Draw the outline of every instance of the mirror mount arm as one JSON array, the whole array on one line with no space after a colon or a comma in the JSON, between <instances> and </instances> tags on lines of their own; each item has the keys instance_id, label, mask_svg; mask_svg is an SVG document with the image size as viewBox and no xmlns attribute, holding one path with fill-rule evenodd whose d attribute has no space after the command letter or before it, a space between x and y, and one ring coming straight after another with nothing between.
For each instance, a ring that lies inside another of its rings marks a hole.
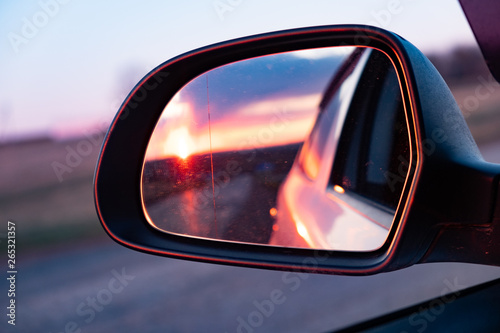
<instances>
[{"instance_id":1,"label":"mirror mount arm","mask_svg":"<svg viewBox=\"0 0 500 333\"><path fill-rule=\"evenodd\" d=\"M486 224L456 224L443 227L437 234L432 244L424 257L418 263L440 262L449 261L474 263L479 264L500 266L500 185L499 176L495 177L492 205L491 219Z\"/></svg>"}]
</instances>

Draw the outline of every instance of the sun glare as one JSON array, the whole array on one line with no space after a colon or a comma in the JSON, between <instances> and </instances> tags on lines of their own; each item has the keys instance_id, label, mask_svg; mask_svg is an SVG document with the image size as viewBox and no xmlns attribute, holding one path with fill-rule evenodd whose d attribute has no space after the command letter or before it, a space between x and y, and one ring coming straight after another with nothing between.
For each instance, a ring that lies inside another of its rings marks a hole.
<instances>
[{"instance_id":1,"label":"sun glare","mask_svg":"<svg viewBox=\"0 0 500 333\"><path fill-rule=\"evenodd\" d=\"M184 138L185 139L180 139L178 142L178 151L177 153L180 158L185 159L189 156L189 151L187 145L186 139Z\"/></svg>"},{"instance_id":2,"label":"sun glare","mask_svg":"<svg viewBox=\"0 0 500 333\"><path fill-rule=\"evenodd\" d=\"M182 126L170 132L164 145L164 151L165 155L174 155L179 157L185 159L193 153L194 147L191 136L187 127L186 126Z\"/></svg>"}]
</instances>

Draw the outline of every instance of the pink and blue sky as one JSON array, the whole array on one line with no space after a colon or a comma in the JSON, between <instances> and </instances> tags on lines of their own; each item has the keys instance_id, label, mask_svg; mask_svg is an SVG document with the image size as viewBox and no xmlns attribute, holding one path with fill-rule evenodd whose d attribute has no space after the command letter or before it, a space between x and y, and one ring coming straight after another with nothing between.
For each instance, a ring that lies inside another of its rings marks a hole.
<instances>
[{"instance_id":1,"label":"pink and blue sky","mask_svg":"<svg viewBox=\"0 0 500 333\"><path fill-rule=\"evenodd\" d=\"M168 59L186 51L212 43L248 35L278 30L318 25L354 23L375 25L398 33L425 52L445 51L457 45L474 44L474 38L457 1L452 0L434 1L429 0L341 1L318 0L314 1L213 0L199 1L122 1L29 0L20 2L1 2L0 10L0 142L20 137L47 134L57 137L80 136L86 130L107 127L127 93L147 72Z\"/></svg>"}]
</instances>

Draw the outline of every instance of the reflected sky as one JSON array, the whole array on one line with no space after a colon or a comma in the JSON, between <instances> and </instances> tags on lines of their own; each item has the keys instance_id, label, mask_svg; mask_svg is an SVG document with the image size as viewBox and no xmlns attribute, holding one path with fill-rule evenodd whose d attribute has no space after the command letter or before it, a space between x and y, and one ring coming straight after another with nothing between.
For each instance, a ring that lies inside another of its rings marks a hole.
<instances>
[{"instance_id":1,"label":"reflected sky","mask_svg":"<svg viewBox=\"0 0 500 333\"><path fill-rule=\"evenodd\" d=\"M349 47L327 48L265 56L238 62L220 67L200 76L189 83L180 91L166 107L149 144L146 160L176 156L184 158L192 154L230 150L244 150L271 146L286 145L303 141L313 125L323 93L344 58L352 52L353 48Z\"/></svg>"}]
</instances>

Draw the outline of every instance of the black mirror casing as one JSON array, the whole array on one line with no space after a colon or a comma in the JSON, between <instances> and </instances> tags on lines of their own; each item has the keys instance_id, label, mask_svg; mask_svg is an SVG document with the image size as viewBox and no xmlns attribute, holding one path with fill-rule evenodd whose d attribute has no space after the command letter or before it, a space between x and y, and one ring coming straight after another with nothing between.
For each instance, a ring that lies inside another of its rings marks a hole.
<instances>
[{"instance_id":1,"label":"black mirror casing","mask_svg":"<svg viewBox=\"0 0 500 333\"><path fill-rule=\"evenodd\" d=\"M105 139L96 170L94 194L98 215L106 232L118 243L136 250L159 255L208 262L263 268L337 274L363 275L393 270L421 262L442 261L465 261L500 265L500 246L492 241L494 234L498 234L500 215L498 211L498 182L500 167L483 161L452 94L437 71L419 50L402 38L392 33L374 27L345 25L316 27L277 32L233 40L199 49L169 60L152 71L134 88L120 108ZM196 76L221 65L253 57L295 50L331 46L352 46L373 47L385 53L393 62L400 81L411 145L411 160L401 166L409 168L402 196L392 228L384 245L373 252L348 252L287 248L184 237L159 231L150 225L146 218L141 196L141 179L145 153L150 137L165 106L180 88Z\"/></svg>"}]
</instances>

